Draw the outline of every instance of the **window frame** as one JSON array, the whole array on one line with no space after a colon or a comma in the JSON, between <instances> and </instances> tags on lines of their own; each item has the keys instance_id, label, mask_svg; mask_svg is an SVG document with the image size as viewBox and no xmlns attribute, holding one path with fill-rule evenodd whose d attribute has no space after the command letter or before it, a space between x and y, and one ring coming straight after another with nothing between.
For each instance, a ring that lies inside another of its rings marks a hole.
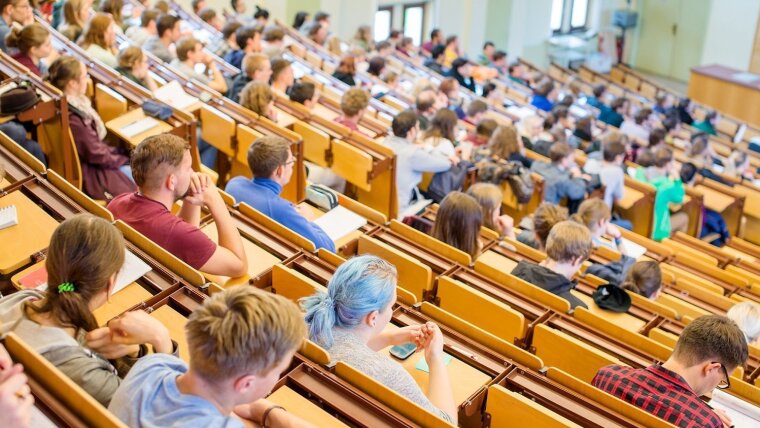
<instances>
[{"instance_id":1,"label":"window frame","mask_svg":"<svg viewBox=\"0 0 760 428\"><path fill-rule=\"evenodd\" d=\"M390 35L390 33L393 29L394 15L394 11L395 7L392 5L385 5L383 6L379 6L375 12L373 16L373 39L374 35L375 28L374 30L375 17L377 13L386 11L389 12L390 18L389 20L388 35Z\"/></svg>"},{"instance_id":2,"label":"window frame","mask_svg":"<svg viewBox=\"0 0 760 428\"><path fill-rule=\"evenodd\" d=\"M402 4L402 14L401 31L404 37L412 37L410 36L406 36L406 13L407 9L416 8L420 8L422 11L420 26L420 32L419 36L420 44L424 43L425 39L425 26L427 14L427 2L418 2L416 3L406 3Z\"/></svg>"},{"instance_id":3,"label":"window frame","mask_svg":"<svg viewBox=\"0 0 760 428\"><path fill-rule=\"evenodd\" d=\"M582 26L574 27L572 25L572 19L573 13L575 9L575 4L576 0L565 0L566 2L571 1L570 6L571 5L570 9L568 13L568 26L569 30L568 33L587 31L588 27L589 12L591 0L586 0L586 9L583 24Z\"/></svg>"}]
</instances>

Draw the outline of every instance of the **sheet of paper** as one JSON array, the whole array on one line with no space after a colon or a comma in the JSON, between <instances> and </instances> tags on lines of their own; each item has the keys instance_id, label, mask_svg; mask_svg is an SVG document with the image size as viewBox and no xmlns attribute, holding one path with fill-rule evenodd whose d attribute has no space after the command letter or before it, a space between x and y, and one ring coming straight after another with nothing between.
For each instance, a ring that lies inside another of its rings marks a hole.
<instances>
[{"instance_id":1,"label":"sheet of paper","mask_svg":"<svg viewBox=\"0 0 760 428\"><path fill-rule=\"evenodd\" d=\"M128 250L125 250L125 262L121 269L117 275L116 282L112 294L116 293L152 270L150 266L143 261Z\"/></svg>"},{"instance_id":2,"label":"sheet of paper","mask_svg":"<svg viewBox=\"0 0 760 428\"><path fill-rule=\"evenodd\" d=\"M334 242L363 226L367 223L366 219L341 206L337 206L314 221L314 224L319 225Z\"/></svg>"},{"instance_id":3,"label":"sheet of paper","mask_svg":"<svg viewBox=\"0 0 760 428\"><path fill-rule=\"evenodd\" d=\"M416 369L424 372L429 373L429 367L423 355L418 355L419 359L415 367ZM449 365L453 358L451 355L444 353L444 363L447 367Z\"/></svg>"},{"instance_id":4,"label":"sheet of paper","mask_svg":"<svg viewBox=\"0 0 760 428\"><path fill-rule=\"evenodd\" d=\"M741 399L719 390L714 390L712 399L708 404L714 408L724 410L732 420L733 426L737 428L754 427L760 426L760 408Z\"/></svg>"},{"instance_id":5,"label":"sheet of paper","mask_svg":"<svg viewBox=\"0 0 760 428\"><path fill-rule=\"evenodd\" d=\"M187 94L178 81L174 80L159 88L152 93L159 100L179 110L182 110L198 102L198 99Z\"/></svg>"},{"instance_id":6,"label":"sheet of paper","mask_svg":"<svg viewBox=\"0 0 760 428\"><path fill-rule=\"evenodd\" d=\"M137 121L124 126L119 131L128 137L132 137L142 133L157 126L160 123L155 119L150 117L146 117Z\"/></svg>"},{"instance_id":7,"label":"sheet of paper","mask_svg":"<svg viewBox=\"0 0 760 428\"><path fill-rule=\"evenodd\" d=\"M55 428L57 425L52 422L42 411L35 406L31 407L30 415L29 426L36 428Z\"/></svg>"},{"instance_id":8,"label":"sheet of paper","mask_svg":"<svg viewBox=\"0 0 760 428\"><path fill-rule=\"evenodd\" d=\"M428 205L432 204L433 201L429 199L420 199L416 201L405 210L401 213L399 215L398 219L401 220L407 216L416 215L424 210Z\"/></svg>"},{"instance_id":9,"label":"sheet of paper","mask_svg":"<svg viewBox=\"0 0 760 428\"><path fill-rule=\"evenodd\" d=\"M625 238L623 238L623 246L625 255L626 255L634 259L637 259L645 254L647 250L646 248L636 243Z\"/></svg>"}]
</instances>

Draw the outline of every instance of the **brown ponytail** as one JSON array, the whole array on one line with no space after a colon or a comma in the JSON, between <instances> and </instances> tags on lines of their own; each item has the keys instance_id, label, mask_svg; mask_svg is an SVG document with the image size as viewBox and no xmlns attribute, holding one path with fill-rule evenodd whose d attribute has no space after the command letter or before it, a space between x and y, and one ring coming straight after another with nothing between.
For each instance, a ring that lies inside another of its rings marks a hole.
<instances>
[{"instance_id":1,"label":"brown ponytail","mask_svg":"<svg viewBox=\"0 0 760 428\"><path fill-rule=\"evenodd\" d=\"M82 69L80 61L72 56L65 55L58 58L49 66L46 78L48 82L59 90L64 91L69 81L77 79L81 77Z\"/></svg>"},{"instance_id":2,"label":"brown ponytail","mask_svg":"<svg viewBox=\"0 0 760 428\"><path fill-rule=\"evenodd\" d=\"M48 313L62 325L80 330L91 331L98 327L97 323L89 305L95 296L106 291L110 277L118 271L124 263L125 251L123 238L118 230L107 221L89 214L81 214L64 221L58 226L52 236L46 261L46 267L48 274L48 286L45 296L40 305L28 304L26 308L39 314ZM59 291L59 284L70 283L70 287L63 286Z\"/></svg>"},{"instance_id":3,"label":"brown ponytail","mask_svg":"<svg viewBox=\"0 0 760 428\"><path fill-rule=\"evenodd\" d=\"M571 216L571 220L584 225L592 231L601 220L609 220L611 217L611 211L604 201L598 198L591 198L593 199L588 199L581 203L576 213Z\"/></svg>"},{"instance_id":4,"label":"brown ponytail","mask_svg":"<svg viewBox=\"0 0 760 428\"><path fill-rule=\"evenodd\" d=\"M651 299L661 287L662 277L661 270L657 262L651 261L640 261L632 265L627 274L625 279L621 284L621 288L631 291L635 293Z\"/></svg>"},{"instance_id":5,"label":"brown ponytail","mask_svg":"<svg viewBox=\"0 0 760 428\"><path fill-rule=\"evenodd\" d=\"M6 37L6 46L13 48L18 48L23 54L28 54L31 48L40 46L44 44L50 34L48 30L38 23L33 23L22 27L24 28L13 27Z\"/></svg>"}]
</instances>

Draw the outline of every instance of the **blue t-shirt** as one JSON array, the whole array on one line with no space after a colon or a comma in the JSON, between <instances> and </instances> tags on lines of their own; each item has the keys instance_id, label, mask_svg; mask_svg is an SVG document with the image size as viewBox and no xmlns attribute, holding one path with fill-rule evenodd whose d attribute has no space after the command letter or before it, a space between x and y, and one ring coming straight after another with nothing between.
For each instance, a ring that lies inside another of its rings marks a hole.
<instances>
[{"instance_id":1,"label":"blue t-shirt","mask_svg":"<svg viewBox=\"0 0 760 428\"><path fill-rule=\"evenodd\" d=\"M187 372L187 366L181 359L165 354L153 354L142 358L134 365L114 395L108 408L114 415L131 428L187 427L191 426L209 428L244 428L242 421L232 416L222 414L211 402L194 395L182 394L177 387L176 378Z\"/></svg>"},{"instance_id":2,"label":"blue t-shirt","mask_svg":"<svg viewBox=\"0 0 760 428\"><path fill-rule=\"evenodd\" d=\"M243 202L314 243L317 249L322 248L335 252L335 244L330 238L320 227L304 218L295 208L292 203L279 196L283 188L276 182L267 178L255 178L251 180L239 175L228 182L225 191L235 198L237 202Z\"/></svg>"}]
</instances>

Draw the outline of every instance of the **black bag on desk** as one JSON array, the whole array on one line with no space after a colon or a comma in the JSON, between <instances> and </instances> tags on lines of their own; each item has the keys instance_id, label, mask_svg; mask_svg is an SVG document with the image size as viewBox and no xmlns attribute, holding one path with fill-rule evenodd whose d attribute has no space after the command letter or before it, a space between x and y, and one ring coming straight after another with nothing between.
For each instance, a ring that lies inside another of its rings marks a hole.
<instances>
[{"instance_id":1,"label":"black bag on desk","mask_svg":"<svg viewBox=\"0 0 760 428\"><path fill-rule=\"evenodd\" d=\"M469 169L474 165L468 161L460 161L459 164L453 166L447 171L436 173L433 177L425 193L425 197L432 200L439 204L447 194L453 191L458 191L462 189Z\"/></svg>"},{"instance_id":2,"label":"black bag on desk","mask_svg":"<svg viewBox=\"0 0 760 428\"><path fill-rule=\"evenodd\" d=\"M173 113L172 108L168 105L157 101L151 100L145 100L143 103L142 108L145 114L150 117L155 118L162 120L167 120L171 117Z\"/></svg>"}]
</instances>

